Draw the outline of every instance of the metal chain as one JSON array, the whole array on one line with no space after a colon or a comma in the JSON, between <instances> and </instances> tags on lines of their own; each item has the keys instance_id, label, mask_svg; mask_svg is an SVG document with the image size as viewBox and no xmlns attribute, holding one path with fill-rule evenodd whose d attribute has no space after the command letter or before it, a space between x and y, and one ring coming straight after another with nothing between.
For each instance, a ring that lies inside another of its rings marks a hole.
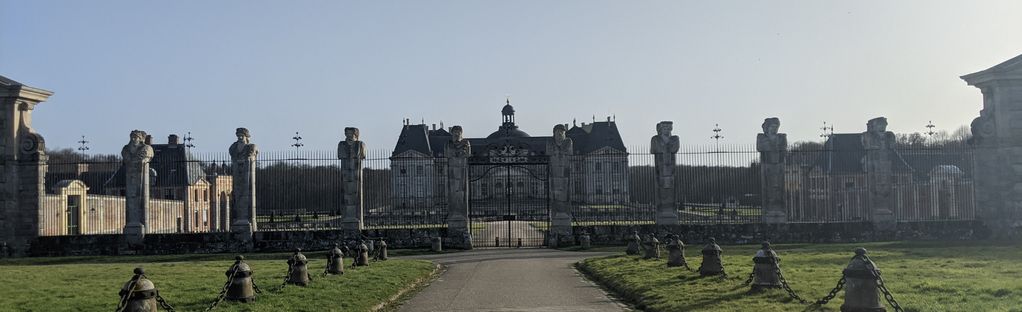
<instances>
[{"instance_id":1,"label":"metal chain","mask_svg":"<svg viewBox=\"0 0 1022 312\"><path fill-rule=\"evenodd\" d=\"M262 292L260 288L256 284L254 276L252 276L251 279L253 286L254 291L258 294L262 294Z\"/></svg>"},{"instance_id":2,"label":"metal chain","mask_svg":"<svg viewBox=\"0 0 1022 312\"><path fill-rule=\"evenodd\" d=\"M870 266L871 273L876 277L876 282L878 287L883 294L886 300L896 312L903 312L904 310L900 305L895 299L887 287L881 275L881 272L874 267ZM867 255L863 254L861 256L864 261L869 264L873 263ZM856 257L860 257L857 254Z\"/></svg>"},{"instance_id":3,"label":"metal chain","mask_svg":"<svg viewBox=\"0 0 1022 312\"><path fill-rule=\"evenodd\" d=\"M836 297L836 296L843 288L845 284L846 280L843 275L838 281L835 287L824 297L816 301L815 304L820 305L825 305L831 300Z\"/></svg>"},{"instance_id":4,"label":"metal chain","mask_svg":"<svg viewBox=\"0 0 1022 312\"><path fill-rule=\"evenodd\" d=\"M276 290L278 291L284 289L287 285L291 274L293 270L293 265L289 263L288 266L287 272L284 277L284 279L282 283Z\"/></svg>"},{"instance_id":5,"label":"metal chain","mask_svg":"<svg viewBox=\"0 0 1022 312\"><path fill-rule=\"evenodd\" d=\"M211 311L219 304L223 301L229 288L233 283L234 278L238 271L236 267L235 267L231 274L228 278L226 283L223 286L217 297L213 303L211 303L205 311Z\"/></svg>"},{"instance_id":6,"label":"metal chain","mask_svg":"<svg viewBox=\"0 0 1022 312\"><path fill-rule=\"evenodd\" d=\"M122 312L126 309L128 300L129 300L130 296L134 293L134 289L138 280L139 275L135 275L129 282L127 286L128 291L123 294L120 299L118 306L115 311L118 312Z\"/></svg>"},{"instance_id":7,"label":"metal chain","mask_svg":"<svg viewBox=\"0 0 1022 312\"><path fill-rule=\"evenodd\" d=\"M750 273L747 279L743 283L743 285L749 285L753 281L755 272L754 271Z\"/></svg>"},{"instance_id":8,"label":"metal chain","mask_svg":"<svg viewBox=\"0 0 1022 312\"><path fill-rule=\"evenodd\" d=\"M788 294L791 298L797 301L802 304L806 304L809 302L800 296L796 293L792 289L788 283L783 275L779 266L776 260L773 264L775 269L776 274L780 281L783 288Z\"/></svg>"},{"instance_id":9,"label":"metal chain","mask_svg":"<svg viewBox=\"0 0 1022 312\"><path fill-rule=\"evenodd\" d=\"M726 272L724 267L722 263L722 260L720 255L715 259L717 266L718 264L721 269L721 271L720 276L721 280L725 280L729 278L728 274Z\"/></svg>"},{"instance_id":10,"label":"metal chain","mask_svg":"<svg viewBox=\"0 0 1022 312\"><path fill-rule=\"evenodd\" d=\"M159 293L157 290L155 298L158 304L165 310L169 312L173 312L176 310L170 305L169 305L163 297L159 295Z\"/></svg>"}]
</instances>

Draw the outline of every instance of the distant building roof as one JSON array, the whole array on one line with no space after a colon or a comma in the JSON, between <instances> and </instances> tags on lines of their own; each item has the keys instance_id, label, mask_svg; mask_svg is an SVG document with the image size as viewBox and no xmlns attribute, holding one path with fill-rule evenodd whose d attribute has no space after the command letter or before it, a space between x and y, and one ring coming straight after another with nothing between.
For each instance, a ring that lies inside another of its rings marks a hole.
<instances>
[{"instance_id":1,"label":"distant building roof","mask_svg":"<svg viewBox=\"0 0 1022 312\"><path fill-rule=\"evenodd\" d=\"M152 144L154 155L150 163L151 172L155 172L155 186L160 187L178 187L194 185L200 181L204 181L206 175L198 159L193 156L183 144ZM122 165L117 170L104 185L105 188L115 187L116 188L123 188L125 185L125 174Z\"/></svg>"},{"instance_id":2,"label":"distant building roof","mask_svg":"<svg viewBox=\"0 0 1022 312\"><path fill-rule=\"evenodd\" d=\"M816 161L815 165L820 168L827 174L852 174L865 173L864 160L866 153L865 147L862 144L861 134L857 133L851 134L832 134L825 143L824 147ZM913 172L912 168L900 155L896 149L894 152L890 154L892 167L892 171L898 173Z\"/></svg>"}]
</instances>

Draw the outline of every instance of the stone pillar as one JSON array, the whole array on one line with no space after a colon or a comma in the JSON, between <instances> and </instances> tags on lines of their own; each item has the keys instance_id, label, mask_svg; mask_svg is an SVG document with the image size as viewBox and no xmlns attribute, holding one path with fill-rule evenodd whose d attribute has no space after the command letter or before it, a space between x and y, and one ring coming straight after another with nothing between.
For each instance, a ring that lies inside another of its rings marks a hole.
<instances>
[{"instance_id":1,"label":"stone pillar","mask_svg":"<svg viewBox=\"0 0 1022 312\"><path fill-rule=\"evenodd\" d=\"M448 235L457 247L471 248L471 237L468 225L468 203L469 199L467 195L468 187L468 165L467 160L471 155L471 147L468 141L464 140L462 126L453 126L450 131L452 137L451 141L447 142L444 149L444 155L447 161L447 194L448 214L447 219Z\"/></svg>"},{"instance_id":2,"label":"stone pillar","mask_svg":"<svg viewBox=\"0 0 1022 312\"><path fill-rule=\"evenodd\" d=\"M893 227L895 220L893 211L894 203L894 177L892 169L892 161L897 157L894 147L896 141L894 133L886 130L888 124L886 118L878 117L868 121L866 132L862 133L861 140L866 154L863 163L866 174L868 190L868 201L871 211L871 220L881 229L889 229Z\"/></svg>"},{"instance_id":3,"label":"stone pillar","mask_svg":"<svg viewBox=\"0 0 1022 312\"><path fill-rule=\"evenodd\" d=\"M0 250L5 255L26 256L29 245L40 233L39 216L44 189L43 183L46 172L46 160L44 138L33 130L31 124L33 111L36 105L48 99L52 92L27 86L4 77L0 76L0 167L3 171L0 175L0 245L4 245L6 250Z\"/></svg>"},{"instance_id":4,"label":"stone pillar","mask_svg":"<svg viewBox=\"0 0 1022 312\"><path fill-rule=\"evenodd\" d=\"M766 223L787 223L785 195L784 191L785 179L785 172L787 145L786 134L778 133L780 122L778 118L774 117L765 119L762 125L763 133L757 135L757 149L760 153L762 208L763 212L762 221Z\"/></svg>"},{"instance_id":5,"label":"stone pillar","mask_svg":"<svg viewBox=\"0 0 1022 312\"><path fill-rule=\"evenodd\" d=\"M137 246L142 244L147 228L147 213L149 209L150 195L150 176L149 163L154 154L151 146L145 143L146 133L139 130L133 130L130 135L130 142L123 147L121 152L125 181L125 226L123 232L126 242L130 245Z\"/></svg>"},{"instance_id":6,"label":"stone pillar","mask_svg":"<svg viewBox=\"0 0 1022 312\"><path fill-rule=\"evenodd\" d=\"M680 147L679 137L671 134L673 127L673 122L669 121L661 121L657 126L657 134L651 138L650 153L654 155L656 178L656 204L657 210L656 225L675 225L679 223L679 217L677 209L678 205L676 197L675 173L676 163L676 154Z\"/></svg>"},{"instance_id":7,"label":"stone pillar","mask_svg":"<svg viewBox=\"0 0 1022 312\"><path fill-rule=\"evenodd\" d=\"M366 151L365 144L359 140L359 129L351 127L344 128L345 140L338 143L338 157L342 162L341 169L342 179L343 211L341 223L342 229L349 231L360 231L364 228L363 220L364 216L363 199L362 163L366 156Z\"/></svg>"},{"instance_id":8,"label":"stone pillar","mask_svg":"<svg viewBox=\"0 0 1022 312\"><path fill-rule=\"evenodd\" d=\"M258 153L257 145L250 143L250 134L247 128L236 128L237 141L229 147L229 153L231 157L232 187L232 194L229 207L230 211L225 218L231 218L229 230L235 234L235 238L243 242L251 242L254 232L257 231L256 210L256 160Z\"/></svg>"},{"instance_id":9,"label":"stone pillar","mask_svg":"<svg viewBox=\"0 0 1022 312\"><path fill-rule=\"evenodd\" d=\"M986 226L990 228L995 238L1008 238L1022 228L1022 54L986 70L960 77L970 85L980 89L983 96L982 109L977 117L971 123L972 138L969 143L975 150L975 178L976 218L983 221Z\"/></svg>"},{"instance_id":10,"label":"stone pillar","mask_svg":"<svg viewBox=\"0 0 1022 312\"><path fill-rule=\"evenodd\" d=\"M546 153L549 157L549 183L551 198L551 226L550 233L559 240L572 239L572 217L570 213L569 199L570 181L571 175L570 171L573 152L573 140L566 136L566 125L558 124L553 129L553 137L546 145ZM560 246L560 241L555 243Z\"/></svg>"}]
</instances>

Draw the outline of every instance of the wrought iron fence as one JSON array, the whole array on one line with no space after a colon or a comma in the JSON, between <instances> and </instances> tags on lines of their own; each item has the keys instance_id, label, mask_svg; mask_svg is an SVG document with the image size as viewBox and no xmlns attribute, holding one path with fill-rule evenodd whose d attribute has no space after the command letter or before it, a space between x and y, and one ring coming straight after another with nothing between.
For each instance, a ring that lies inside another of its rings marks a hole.
<instances>
[{"instance_id":1,"label":"wrought iron fence","mask_svg":"<svg viewBox=\"0 0 1022 312\"><path fill-rule=\"evenodd\" d=\"M819 144L795 144L785 153L783 190L788 221L821 223L872 221L877 196L889 196L891 213L896 221L970 220L975 218L974 150L960 144L898 147L890 159L889 193L877 193L876 178L865 171L864 150L835 148ZM341 162L334 151L271 151L258 154L256 178L256 218L259 231L288 231L339 228L342 215ZM197 153L160 146L150 165L150 196L146 230L150 233L216 232L229 230L232 192L231 158L225 153ZM763 175L755 145L682 146L677 155L675 193L677 211L683 224L732 224L761 222ZM120 234L124 226L125 190L120 156L90 156L64 152L51 154L44 185L47 190L40 207L40 235ZM571 157L567 198L574 225L653 224L656 216L656 180L653 156L645 146L632 146L627 152L605 151ZM372 150L363 163L364 224L368 229L446 227L447 168L445 158L396 156L385 150ZM474 185L471 199L476 206L499 191L496 184ZM545 183L521 186L525 188L548 187Z\"/></svg>"}]
</instances>

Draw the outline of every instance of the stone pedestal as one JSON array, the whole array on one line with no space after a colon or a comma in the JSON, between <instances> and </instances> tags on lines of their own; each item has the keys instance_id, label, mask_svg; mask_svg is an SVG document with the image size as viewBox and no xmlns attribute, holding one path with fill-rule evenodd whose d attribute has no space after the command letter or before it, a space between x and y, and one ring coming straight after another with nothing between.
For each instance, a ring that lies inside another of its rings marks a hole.
<instances>
[{"instance_id":1,"label":"stone pedestal","mask_svg":"<svg viewBox=\"0 0 1022 312\"><path fill-rule=\"evenodd\" d=\"M983 97L982 108L978 117L971 122L972 137L969 143L975 150L975 178L976 218L983 221L995 238L1018 238L1017 234L1022 227L1022 125L1022 59L1022 54L991 68L961 77L967 83L980 89Z\"/></svg>"},{"instance_id":2,"label":"stone pedestal","mask_svg":"<svg viewBox=\"0 0 1022 312\"><path fill-rule=\"evenodd\" d=\"M125 209L125 225L123 234L128 245L137 247L143 243L146 231L147 215L149 209L150 185L149 162L153 156L153 148L145 143L146 133L139 130L133 130L130 135L130 142L122 148L121 154L123 163L122 167L125 175Z\"/></svg>"},{"instance_id":3,"label":"stone pedestal","mask_svg":"<svg viewBox=\"0 0 1022 312\"><path fill-rule=\"evenodd\" d=\"M232 144L229 150L232 160L232 183L233 193L231 201L231 211L230 215L231 221L230 230L238 241L250 243L253 241L253 234L257 230L256 213L256 161L258 150L255 144L250 143L250 135L248 130L244 128L237 128L236 135L239 140Z\"/></svg>"}]
</instances>

